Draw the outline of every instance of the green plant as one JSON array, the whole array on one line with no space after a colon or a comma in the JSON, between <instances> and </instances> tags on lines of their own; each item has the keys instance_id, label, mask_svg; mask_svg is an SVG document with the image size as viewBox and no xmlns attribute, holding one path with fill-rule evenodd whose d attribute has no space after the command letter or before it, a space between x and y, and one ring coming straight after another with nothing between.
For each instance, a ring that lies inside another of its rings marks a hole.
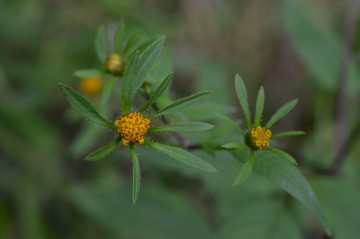
<instances>
[{"instance_id":1,"label":"green plant","mask_svg":"<svg viewBox=\"0 0 360 239\"><path fill-rule=\"evenodd\" d=\"M243 164L236 176L233 184L237 185L246 180L253 170L274 182L303 204L317 219L330 235L330 230L323 215L321 208L310 186L307 181L298 169L289 163L296 164L295 159L289 154L277 148L269 147L269 140L285 136L305 134L301 131L291 131L272 135L270 129L277 121L288 113L298 101L294 100L281 107L264 126L260 125L264 106L265 96L262 86L258 92L254 121L251 125L251 118L247 98L247 91L244 83L238 74L235 79L236 92L247 122L247 132L243 131L238 125L225 115L220 113L214 113L222 122L228 123L242 134L243 141L236 141L218 145L209 143L209 140L198 144L190 144L181 133L202 131L211 129L213 126L207 123L199 122L185 122L169 123L175 118L178 112L202 99L211 92L205 91L174 101L167 95L167 89L173 77L172 73L153 81L144 80L151 77L152 72L159 66L158 58L164 43L164 36L144 42L141 34L129 39L125 37L125 25L121 24L115 35L114 48L120 55L116 56L115 63L119 67L115 70L109 66L109 61L113 61L114 53L107 59L104 30L101 26L96 39L96 50L100 60L106 69L96 69L76 71L75 75L82 77L93 77L99 75L106 75L110 78L105 85L103 92L102 103L106 102L110 95L114 86L115 79L121 79L120 96L121 115L116 118L113 123L102 117L87 100L72 88L63 84L59 84L64 95L75 110L91 121L117 132L118 136L112 143L88 155L85 160L94 161L99 160L114 150L121 141L129 147L133 165L133 204L137 200L140 188L140 166L136 152L135 145L144 144L158 150L183 163L208 172L216 172L215 168L209 163L188 151L196 149L203 149L209 152L227 149L233 157ZM159 143L149 139L148 134L159 132L171 132L181 145L176 147L170 145L170 141L165 144ZM145 104L136 111L131 110L136 93L146 98ZM160 126L151 125L151 121L159 116L164 124ZM249 150L250 156L245 157L244 149ZM151 113L145 114L149 109L153 108ZM167 118L173 114L173 118Z\"/></svg>"}]
</instances>

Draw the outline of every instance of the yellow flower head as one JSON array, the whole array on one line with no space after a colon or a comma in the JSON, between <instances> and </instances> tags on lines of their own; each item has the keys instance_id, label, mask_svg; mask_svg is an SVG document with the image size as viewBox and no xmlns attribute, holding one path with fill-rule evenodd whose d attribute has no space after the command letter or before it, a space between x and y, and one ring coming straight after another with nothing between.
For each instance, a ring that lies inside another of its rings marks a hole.
<instances>
[{"instance_id":1,"label":"yellow flower head","mask_svg":"<svg viewBox=\"0 0 360 239\"><path fill-rule=\"evenodd\" d=\"M124 69L124 64L123 60L121 56L117 54L112 54L107 58L105 63L106 69L110 72L114 74L118 74L118 75L123 73Z\"/></svg>"},{"instance_id":2,"label":"yellow flower head","mask_svg":"<svg viewBox=\"0 0 360 239\"><path fill-rule=\"evenodd\" d=\"M246 143L252 148L256 150L257 149L261 149L266 147L269 146L269 142L271 135L271 131L266 127L257 126L256 128L252 128L247 135L246 139Z\"/></svg>"},{"instance_id":3,"label":"yellow flower head","mask_svg":"<svg viewBox=\"0 0 360 239\"><path fill-rule=\"evenodd\" d=\"M94 95L100 92L103 86L103 79L100 77L85 77L87 78L83 78L81 82L81 90L86 94L90 95Z\"/></svg>"},{"instance_id":4,"label":"yellow flower head","mask_svg":"<svg viewBox=\"0 0 360 239\"><path fill-rule=\"evenodd\" d=\"M122 136L122 140L123 144L127 145L130 142L142 144L144 141L144 136L146 133L150 123L150 119L145 117L139 112L134 112L127 114L127 115L116 118L115 122L115 126L117 126L119 134Z\"/></svg>"}]
</instances>

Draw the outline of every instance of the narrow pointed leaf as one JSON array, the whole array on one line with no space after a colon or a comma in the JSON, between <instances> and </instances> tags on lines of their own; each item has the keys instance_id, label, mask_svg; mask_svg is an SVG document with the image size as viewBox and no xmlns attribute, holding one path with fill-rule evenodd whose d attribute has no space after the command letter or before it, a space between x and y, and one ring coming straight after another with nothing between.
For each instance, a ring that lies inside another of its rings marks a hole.
<instances>
[{"instance_id":1,"label":"narrow pointed leaf","mask_svg":"<svg viewBox=\"0 0 360 239\"><path fill-rule=\"evenodd\" d=\"M164 43L165 37L161 37L155 41L147 48L140 54L138 53L134 54L130 60L126 68L123 79L121 89L121 110L123 115L130 113L130 109L132 100L139 87L140 87L154 65L159 55Z\"/></svg>"},{"instance_id":2,"label":"narrow pointed leaf","mask_svg":"<svg viewBox=\"0 0 360 239\"><path fill-rule=\"evenodd\" d=\"M105 72L101 70L97 69L80 69L82 70L78 70L73 73L76 76L81 78L92 77L96 77L105 75Z\"/></svg>"},{"instance_id":3,"label":"narrow pointed leaf","mask_svg":"<svg viewBox=\"0 0 360 239\"><path fill-rule=\"evenodd\" d=\"M299 201L309 210L320 223L328 234L331 235L331 231L326 221L324 216L320 205L314 192L307 181L298 168L293 165L286 162L274 154L270 154L263 150L258 150L257 155L257 159L254 164L254 172L259 174L272 181L280 187L282 188ZM242 162L245 162L243 150L232 150L231 152L235 158Z\"/></svg>"},{"instance_id":4,"label":"narrow pointed leaf","mask_svg":"<svg viewBox=\"0 0 360 239\"><path fill-rule=\"evenodd\" d=\"M201 122L187 122L183 123L180 123L165 125L153 127L148 129L147 132L173 132L186 133L202 131L211 129L212 127L213 129L213 125Z\"/></svg>"},{"instance_id":5,"label":"narrow pointed leaf","mask_svg":"<svg viewBox=\"0 0 360 239\"><path fill-rule=\"evenodd\" d=\"M145 104L145 105L138 111L142 113L143 112L149 107L156 102L158 98L162 95L169 85L171 81L173 78L173 73L172 73L168 75L157 88L151 96L150 98Z\"/></svg>"},{"instance_id":6,"label":"narrow pointed leaf","mask_svg":"<svg viewBox=\"0 0 360 239\"><path fill-rule=\"evenodd\" d=\"M104 63L107 57L107 49L106 30L104 25L102 25L98 28L97 33L95 39L95 47L96 53L99 59L102 63Z\"/></svg>"},{"instance_id":7,"label":"narrow pointed leaf","mask_svg":"<svg viewBox=\"0 0 360 239\"><path fill-rule=\"evenodd\" d=\"M247 122L248 130L252 129L251 128L251 119L249 107L247 97L247 90L245 85L243 81L239 75L237 73L235 79L235 84L236 92L239 102L242 108Z\"/></svg>"},{"instance_id":8,"label":"narrow pointed leaf","mask_svg":"<svg viewBox=\"0 0 360 239\"><path fill-rule=\"evenodd\" d=\"M130 143L129 145L130 147L131 155L133 166L133 204L135 204L137 200L140 190L141 178L141 174L140 167L137 155L135 150L134 143Z\"/></svg>"},{"instance_id":9,"label":"narrow pointed leaf","mask_svg":"<svg viewBox=\"0 0 360 239\"><path fill-rule=\"evenodd\" d=\"M214 112L215 116L216 116L220 119L224 121L228 124L230 125L239 131L240 131L243 136L245 136L245 134L243 130L233 121L230 118L223 114L216 112Z\"/></svg>"},{"instance_id":10,"label":"narrow pointed leaf","mask_svg":"<svg viewBox=\"0 0 360 239\"><path fill-rule=\"evenodd\" d=\"M245 144L237 142L228 142L230 143L223 144L221 147L229 149L236 149L243 148L247 148L249 147Z\"/></svg>"},{"instance_id":11,"label":"narrow pointed leaf","mask_svg":"<svg viewBox=\"0 0 360 239\"><path fill-rule=\"evenodd\" d=\"M264 150L267 150L274 153L280 157L281 158L293 164L297 165L297 163L295 159L289 154L279 149L269 147L265 147L267 148L264 148Z\"/></svg>"},{"instance_id":12,"label":"narrow pointed leaf","mask_svg":"<svg viewBox=\"0 0 360 239\"><path fill-rule=\"evenodd\" d=\"M114 49L115 53L120 54L122 49L123 44L125 37L125 24L123 20L118 26L114 37Z\"/></svg>"},{"instance_id":13,"label":"narrow pointed leaf","mask_svg":"<svg viewBox=\"0 0 360 239\"><path fill-rule=\"evenodd\" d=\"M76 91L72 88L68 86L63 84L59 84L59 86L67 100L75 110L89 120L100 125L116 130L117 130L117 127L103 118L87 100Z\"/></svg>"},{"instance_id":14,"label":"narrow pointed leaf","mask_svg":"<svg viewBox=\"0 0 360 239\"><path fill-rule=\"evenodd\" d=\"M180 162L199 169L202 170L209 172L215 172L217 171L212 165L198 157L180 148L173 147L163 144L154 142L149 140L145 140L145 143L150 146L168 155L174 159L178 160Z\"/></svg>"},{"instance_id":15,"label":"narrow pointed leaf","mask_svg":"<svg viewBox=\"0 0 360 239\"><path fill-rule=\"evenodd\" d=\"M213 93L208 91L206 92L202 92L194 94L190 96L179 99L173 103L158 111L149 116L152 118L159 117L159 116L168 114L176 112L185 108L195 103L196 103L207 95L211 93Z\"/></svg>"},{"instance_id":16,"label":"narrow pointed leaf","mask_svg":"<svg viewBox=\"0 0 360 239\"><path fill-rule=\"evenodd\" d=\"M283 137L288 136L294 136L307 134L305 132L301 131L286 131L288 132L284 132L273 135L271 138L272 139Z\"/></svg>"},{"instance_id":17,"label":"narrow pointed leaf","mask_svg":"<svg viewBox=\"0 0 360 239\"><path fill-rule=\"evenodd\" d=\"M286 115L296 104L298 100L296 99L289 102L276 111L275 113L268 122L266 126L269 128L273 126L276 122Z\"/></svg>"},{"instance_id":18,"label":"narrow pointed leaf","mask_svg":"<svg viewBox=\"0 0 360 239\"><path fill-rule=\"evenodd\" d=\"M265 96L263 87L260 87L258 94L256 103L255 120L254 127L256 127L260 125L261 120L263 112Z\"/></svg>"},{"instance_id":19,"label":"narrow pointed leaf","mask_svg":"<svg viewBox=\"0 0 360 239\"><path fill-rule=\"evenodd\" d=\"M101 104L104 105L108 100L110 96L115 82L117 78L115 77L111 77L110 80L109 78L105 84L101 99Z\"/></svg>"},{"instance_id":20,"label":"narrow pointed leaf","mask_svg":"<svg viewBox=\"0 0 360 239\"><path fill-rule=\"evenodd\" d=\"M237 185L247 180L251 174L255 159L254 151L250 151L250 155L248 160L241 166L234 180L233 185Z\"/></svg>"},{"instance_id":21,"label":"narrow pointed leaf","mask_svg":"<svg viewBox=\"0 0 360 239\"><path fill-rule=\"evenodd\" d=\"M141 31L134 34L134 35L130 37L125 46L123 51L123 55L129 55L131 56L134 52L138 50L141 43L140 44L140 39L143 34L143 31Z\"/></svg>"},{"instance_id":22,"label":"narrow pointed leaf","mask_svg":"<svg viewBox=\"0 0 360 239\"><path fill-rule=\"evenodd\" d=\"M85 159L85 160L90 161L95 161L99 160L103 158L113 151L120 142L121 141L121 137L119 136L110 144L106 146L101 148L94 152L88 155Z\"/></svg>"}]
</instances>

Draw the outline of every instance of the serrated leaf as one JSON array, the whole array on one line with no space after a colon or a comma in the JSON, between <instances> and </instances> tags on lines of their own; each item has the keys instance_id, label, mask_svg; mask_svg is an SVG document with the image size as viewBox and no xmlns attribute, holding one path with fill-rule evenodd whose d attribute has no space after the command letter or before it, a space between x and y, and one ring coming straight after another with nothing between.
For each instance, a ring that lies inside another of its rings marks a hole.
<instances>
[{"instance_id":1,"label":"serrated leaf","mask_svg":"<svg viewBox=\"0 0 360 239\"><path fill-rule=\"evenodd\" d=\"M81 78L92 77L96 77L105 75L105 72L101 70L97 69L80 69L82 70L78 70L73 73L76 76Z\"/></svg>"},{"instance_id":2,"label":"serrated leaf","mask_svg":"<svg viewBox=\"0 0 360 239\"><path fill-rule=\"evenodd\" d=\"M272 138L269 139L273 139L287 136L294 136L307 134L305 132L301 131L286 131L288 132L284 132L276 134L270 137Z\"/></svg>"},{"instance_id":3,"label":"serrated leaf","mask_svg":"<svg viewBox=\"0 0 360 239\"><path fill-rule=\"evenodd\" d=\"M95 47L96 53L99 59L104 64L107 57L107 43L106 30L104 25L102 25L98 28L97 33L95 39Z\"/></svg>"},{"instance_id":4,"label":"serrated leaf","mask_svg":"<svg viewBox=\"0 0 360 239\"><path fill-rule=\"evenodd\" d=\"M247 96L247 90L245 85L243 81L239 75L237 74L236 73L235 79L235 83L236 93L240 104L245 116L247 122L248 130L252 129L251 128L251 117L248 103Z\"/></svg>"},{"instance_id":5,"label":"serrated leaf","mask_svg":"<svg viewBox=\"0 0 360 239\"><path fill-rule=\"evenodd\" d=\"M107 155L113 151L120 142L121 141L121 137L119 136L110 144L106 146L101 148L90 154L85 158L85 160L90 161L95 161L99 160L103 158Z\"/></svg>"},{"instance_id":6,"label":"serrated leaf","mask_svg":"<svg viewBox=\"0 0 360 239\"><path fill-rule=\"evenodd\" d=\"M233 184L233 185L237 185L247 180L251 174L255 159L255 156L254 151L251 150L250 153L249 159L241 166L238 172L235 177Z\"/></svg>"},{"instance_id":7,"label":"serrated leaf","mask_svg":"<svg viewBox=\"0 0 360 239\"><path fill-rule=\"evenodd\" d=\"M309 210L320 223L328 234L331 235L331 231L324 217L322 210L318 201L313 191L307 181L301 173L298 168L293 165L286 162L284 160L273 154L269 154L267 151L257 150L257 159L254 164L253 170L257 173L272 181L282 188L299 201ZM242 150L232 150L232 155L240 161L244 162L243 154Z\"/></svg>"},{"instance_id":8,"label":"serrated leaf","mask_svg":"<svg viewBox=\"0 0 360 239\"><path fill-rule=\"evenodd\" d=\"M115 82L117 78L116 77L112 77L106 81L103 92L102 91L101 104L103 105L107 102L110 96Z\"/></svg>"},{"instance_id":9,"label":"serrated leaf","mask_svg":"<svg viewBox=\"0 0 360 239\"><path fill-rule=\"evenodd\" d=\"M116 130L117 130L117 127L103 118L87 100L76 91L72 88L68 86L63 84L59 84L59 86L67 100L75 110L89 120L100 125Z\"/></svg>"},{"instance_id":10,"label":"serrated leaf","mask_svg":"<svg viewBox=\"0 0 360 239\"><path fill-rule=\"evenodd\" d=\"M142 113L143 112L149 107L157 101L157 100L164 92L168 87L170 83L173 78L173 73L172 73L168 75L157 88L151 96L150 98L145 104L145 105L138 111Z\"/></svg>"},{"instance_id":11,"label":"serrated leaf","mask_svg":"<svg viewBox=\"0 0 360 239\"><path fill-rule=\"evenodd\" d=\"M188 133L202 131L208 130L214 127L213 125L201 122L187 122L183 123L178 123L166 125L158 126L149 128L147 131L148 132L171 132Z\"/></svg>"},{"instance_id":12,"label":"serrated leaf","mask_svg":"<svg viewBox=\"0 0 360 239\"><path fill-rule=\"evenodd\" d=\"M145 51L140 54L138 53L133 56L130 60L126 68L123 79L121 89L121 110L123 115L130 113L130 109L132 100L139 87L140 87L148 74L155 63L159 55L164 43L164 37L160 37L160 38L153 42Z\"/></svg>"},{"instance_id":13,"label":"serrated leaf","mask_svg":"<svg viewBox=\"0 0 360 239\"><path fill-rule=\"evenodd\" d=\"M215 172L217 171L212 165L198 157L180 148L172 147L164 144L158 143L145 139L145 144L146 144L168 155L174 159L178 160L180 162L199 169L202 170L209 172Z\"/></svg>"},{"instance_id":14,"label":"serrated leaf","mask_svg":"<svg viewBox=\"0 0 360 239\"><path fill-rule=\"evenodd\" d=\"M185 108L188 106L193 104L197 102L212 92L200 92L187 97L182 98L177 100L173 103L158 111L150 115L151 118L159 117L159 116L173 113L180 110Z\"/></svg>"},{"instance_id":15,"label":"serrated leaf","mask_svg":"<svg viewBox=\"0 0 360 239\"><path fill-rule=\"evenodd\" d=\"M254 127L255 127L259 126L261 121L264 105L265 96L263 87L261 86L258 93L256 104L255 118Z\"/></svg>"},{"instance_id":16,"label":"serrated leaf","mask_svg":"<svg viewBox=\"0 0 360 239\"><path fill-rule=\"evenodd\" d=\"M125 24L123 20L118 26L114 37L114 49L115 53L120 54L122 49L123 44L125 37Z\"/></svg>"},{"instance_id":17,"label":"serrated leaf","mask_svg":"<svg viewBox=\"0 0 360 239\"><path fill-rule=\"evenodd\" d=\"M276 111L275 113L268 122L266 126L266 127L271 128L274 124L288 113L296 104L298 100L299 99L296 99L289 102Z\"/></svg>"},{"instance_id":18,"label":"serrated leaf","mask_svg":"<svg viewBox=\"0 0 360 239\"><path fill-rule=\"evenodd\" d=\"M269 147L265 147L267 148L264 148L264 150L267 150L274 153L280 157L281 158L293 164L297 165L297 163L295 159L289 154L279 149Z\"/></svg>"},{"instance_id":19,"label":"serrated leaf","mask_svg":"<svg viewBox=\"0 0 360 239\"><path fill-rule=\"evenodd\" d=\"M132 188L133 194L133 204L135 204L137 200L140 190L141 178L141 174L140 167L136 152L135 150L134 143L130 143L129 145L131 153L131 155L133 166L133 190Z\"/></svg>"},{"instance_id":20,"label":"serrated leaf","mask_svg":"<svg viewBox=\"0 0 360 239\"><path fill-rule=\"evenodd\" d=\"M218 117L219 119L223 120L234 128L238 130L244 137L245 135L245 134L243 130L233 121L230 118L223 114L216 112L214 112L214 115Z\"/></svg>"},{"instance_id":21,"label":"serrated leaf","mask_svg":"<svg viewBox=\"0 0 360 239\"><path fill-rule=\"evenodd\" d=\"M245 144L237 142L230 142L222 145L221 146L221 147L229 149L233 149L246 148L250 148Z\"/></svg>"}]
</instances>

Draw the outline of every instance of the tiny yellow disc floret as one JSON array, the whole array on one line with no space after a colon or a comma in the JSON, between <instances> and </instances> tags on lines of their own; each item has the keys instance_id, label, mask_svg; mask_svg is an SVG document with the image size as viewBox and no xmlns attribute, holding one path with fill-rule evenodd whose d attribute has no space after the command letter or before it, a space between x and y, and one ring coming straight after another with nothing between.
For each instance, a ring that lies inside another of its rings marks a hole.
<instances>
[{"instance_id":1,"label":"tiny yellow disc floret","mask_svg":"<svg viewBox=\"0 0 360 239\"><path fill-rule=\"evenodd\" d=\"M123 144L127 145L130 142L142 144L144 141L144 136L146 133L150 123L150 119L145 117L139 112L134 112L127 114L127 115L116 118L115 122L115 126L117 126L119 134L122 136L122 140Z\"/></svg>"},{"instance_id":2,"label":"tiny yellow disc floret","mask_svg":"<svg viewBox=\"0 0 360 239\"><path fill-rule=\"evenodd\" d=\"M247 143L251 148L256 149L261 149L266 147L269 146L269 142L271 135L271 131L266 127L257 126L256 128L252 128L249 132L247 136Z\"/></svg>"}]
</instances>

